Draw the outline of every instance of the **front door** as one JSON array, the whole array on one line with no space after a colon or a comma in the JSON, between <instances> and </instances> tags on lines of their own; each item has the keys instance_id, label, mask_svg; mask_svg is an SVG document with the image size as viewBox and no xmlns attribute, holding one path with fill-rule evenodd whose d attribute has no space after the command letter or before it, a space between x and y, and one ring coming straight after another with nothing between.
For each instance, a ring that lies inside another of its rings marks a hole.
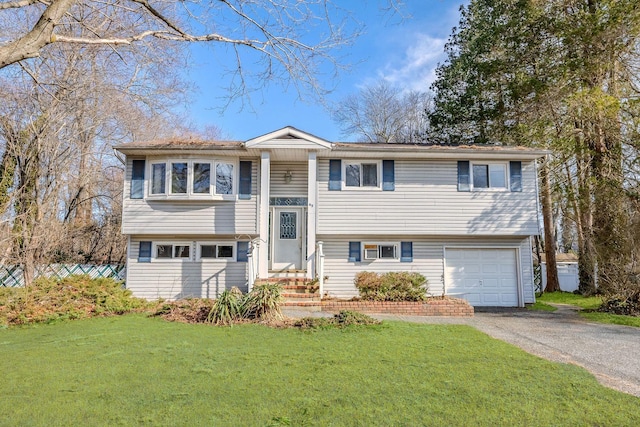
<instances>
[{"instance_id":1,"label":"front door","mask_svg":"<svg viewBox=\"0 0 640 427\"><path fill-rule=\"evenodd\" d=\"M272 219L273 226L272 233L272 256L271 258L273 270L302 270L304 231L304 209L295 207L274 207Z\"/></svg>"}]
</instances>

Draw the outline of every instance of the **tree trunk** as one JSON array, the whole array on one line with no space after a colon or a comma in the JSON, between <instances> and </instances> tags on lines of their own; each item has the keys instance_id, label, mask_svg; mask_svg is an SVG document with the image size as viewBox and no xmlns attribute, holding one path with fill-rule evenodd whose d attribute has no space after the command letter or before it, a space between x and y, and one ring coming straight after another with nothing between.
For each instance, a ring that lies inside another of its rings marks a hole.
<instances>
[{"instance_id":1,"label":"tree trunk","mask_svg":"<svg viewBox=\"0 0 640 427\"><path fill-rule=\"evenodd\" d=\"M550 178L549 158L547 158L543 164L542 177L542 195L541 199L544 227L544 247L546 263L546 276L547 278L545 292L555 292L560 290L557 271L556 254L556 242L554 230L554 222L552 210L552 200Z\"/></svg>"}]
</instances>

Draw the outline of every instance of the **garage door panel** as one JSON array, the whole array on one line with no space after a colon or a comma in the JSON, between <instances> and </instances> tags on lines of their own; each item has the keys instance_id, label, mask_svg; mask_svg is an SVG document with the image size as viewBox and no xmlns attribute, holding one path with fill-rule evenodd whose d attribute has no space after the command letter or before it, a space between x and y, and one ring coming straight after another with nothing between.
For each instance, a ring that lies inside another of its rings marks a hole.
<instances>
[{"instance_id":1,"label":"garage door panel","mask_svg":"<svg viewBox=\"0 0 640 427\"><path fill-rule=\"evenodd\" d=\"M446 294L463 298L475 306L518 306L518 290L516 249L498 249L446 248L445 279Z\"/></svg>"}]
</instances>

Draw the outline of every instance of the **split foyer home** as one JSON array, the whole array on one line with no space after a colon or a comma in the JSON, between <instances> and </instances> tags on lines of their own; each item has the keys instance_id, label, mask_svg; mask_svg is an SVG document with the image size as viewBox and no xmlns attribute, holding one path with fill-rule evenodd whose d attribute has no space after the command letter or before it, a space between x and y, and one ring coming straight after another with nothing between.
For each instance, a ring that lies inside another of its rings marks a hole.
<instances>
[{"instance_id":1,"label":"split foyer home","mask_svg":"<svg viewBox=\"0 0 640 427\"><path fill-rule=\"evenodd\" d=\"M428 280L428 294L462 297L475 306L522 306L535 301L531 236L539 234L536 160L547 152L523 147L344 143L334 143L291 127L287 127L243 142L184 140L133 142L114 147L125 157L126 170L124 188L122 231L128 238L126 287L137 296L147 298L215 297L234 285L247 292L256 280L274 277L302 277L319 279L322 294L345 299L357 295L353 277L360 271L409 271L422 273Z\"/></svg>"}]
</instances>

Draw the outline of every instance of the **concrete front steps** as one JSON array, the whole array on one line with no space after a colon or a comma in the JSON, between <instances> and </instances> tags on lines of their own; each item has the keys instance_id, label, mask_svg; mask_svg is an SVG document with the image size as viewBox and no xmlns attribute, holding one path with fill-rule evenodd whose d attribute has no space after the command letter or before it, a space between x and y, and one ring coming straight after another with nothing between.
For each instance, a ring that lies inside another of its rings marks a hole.
<instances>
[{"instance_id":1,"label":"concrete front steps","mask_svg":"<svg viewBox=\"0 0 640 427\"><path fill-rule=\"evenodd\" d=\"M261 279L255 283L279 283L283 290L282 294L284 301L281 307L289 309L297 309L309 311L321 311L321 297L318 291L318 286L310 279L303 277L272 277L267 279Z\"/></svg>"}]
</instances>

